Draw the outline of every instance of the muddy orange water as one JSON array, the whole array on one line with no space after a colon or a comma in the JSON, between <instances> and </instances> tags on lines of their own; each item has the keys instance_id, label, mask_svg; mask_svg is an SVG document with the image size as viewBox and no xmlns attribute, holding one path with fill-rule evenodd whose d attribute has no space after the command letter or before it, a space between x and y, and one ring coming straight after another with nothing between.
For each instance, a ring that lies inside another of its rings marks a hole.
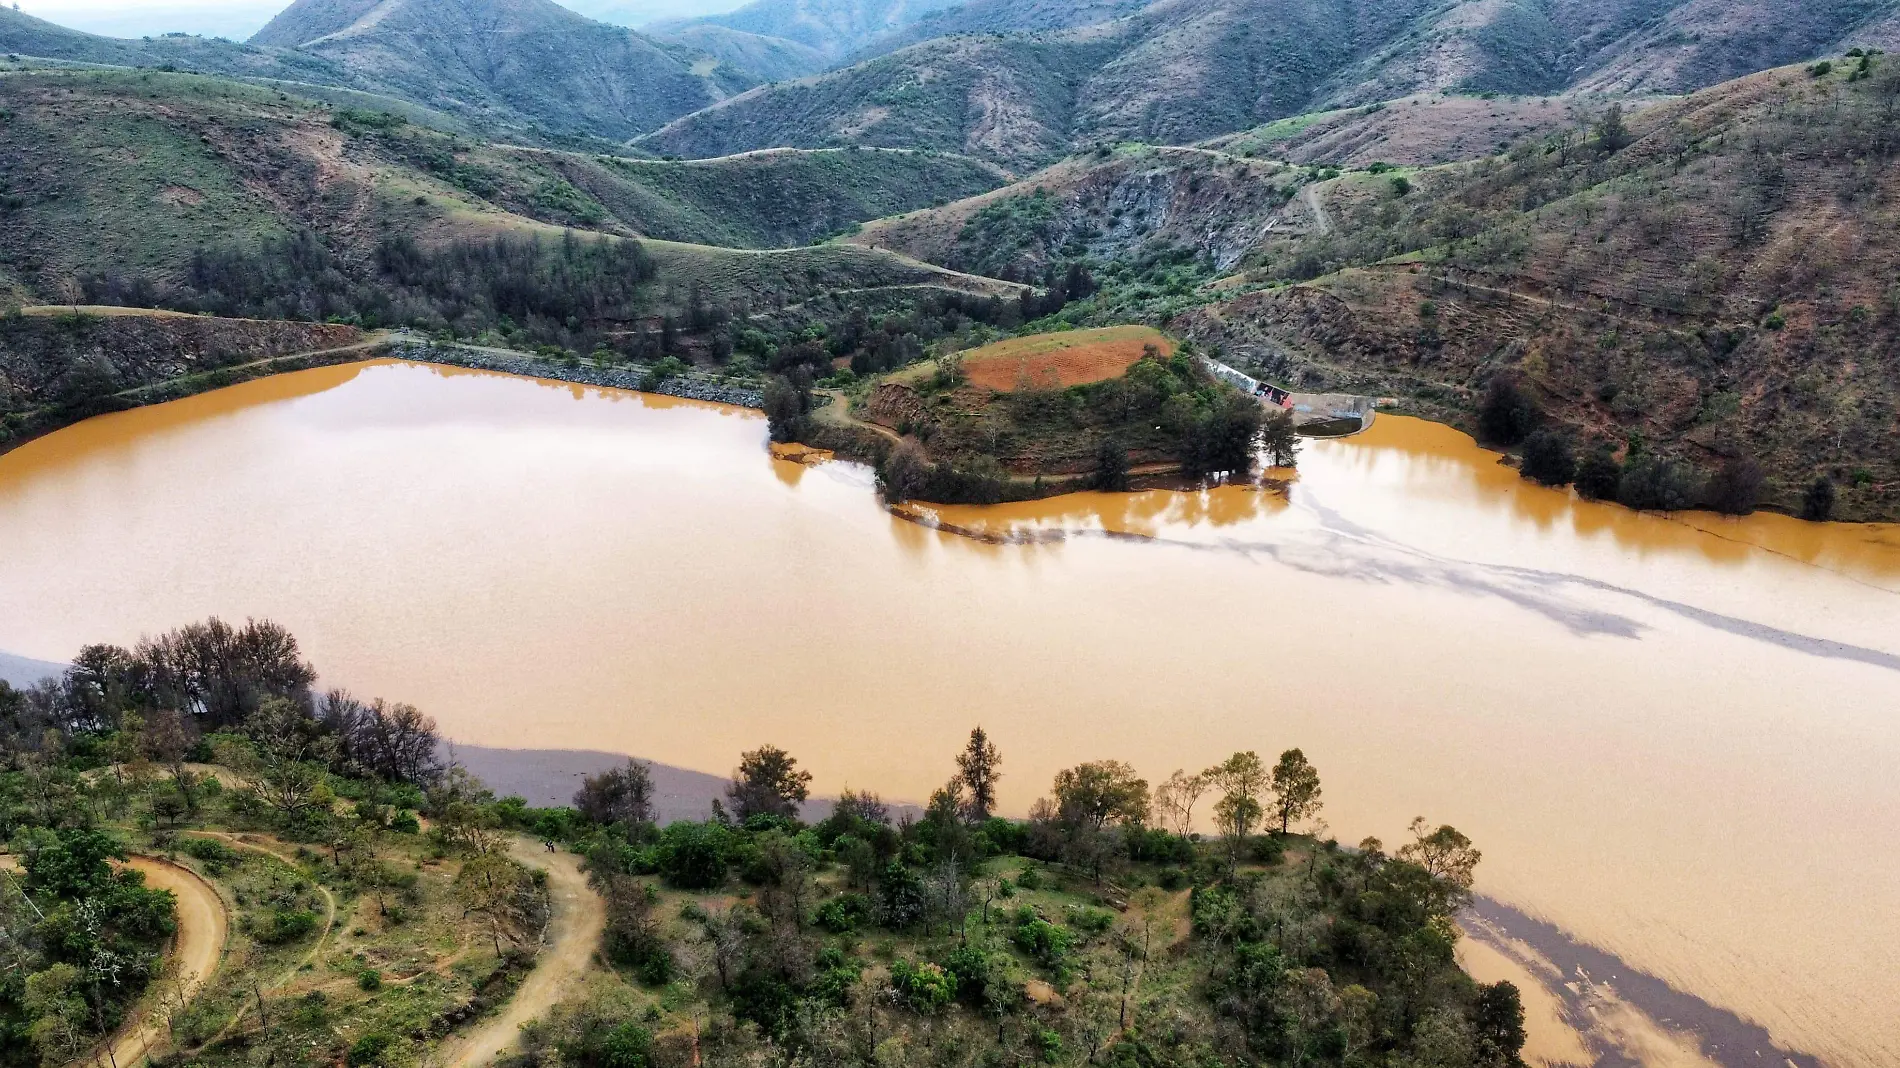
<instances>
[{"instance_id":1,"label":"muddy orange water","mask_svg":"<svg viewBox=\"0 0 1900 1068\"><path fill-rule=\"evenodd\" d=\"M1484 848L1479 888L1503 910L1472 968L1547 983L1533 1014L1590 1033L1539 1037L1542 1061L1619 1056L1654 1064L1780 1064L1900 1064L1900 529L1637 515L1527 485L1453 430L1389 416L1359 438L1308 445L1289 497L1247 490L1069 497L999 509L941 509L943 522L1021 538L1002 544L936 531L882 512L862 467L773 461L757 413L501 376L381 362L303 372L83 423L0 457L0 649L50 660L210 614L271 616L294 629L329 684L420 704L456 738L488 746L610 749L719 773L761 741L789 747L829 793L847 785L917 799L945 780L969 727L985 724L1006 755L1003 802L1022 812L1062 765L1121 757L1155 778L1245 749L1302 747L1322 772L1331 833L1396 841L1414 814L1458 825Z\"/></svg>"}]
</instances>

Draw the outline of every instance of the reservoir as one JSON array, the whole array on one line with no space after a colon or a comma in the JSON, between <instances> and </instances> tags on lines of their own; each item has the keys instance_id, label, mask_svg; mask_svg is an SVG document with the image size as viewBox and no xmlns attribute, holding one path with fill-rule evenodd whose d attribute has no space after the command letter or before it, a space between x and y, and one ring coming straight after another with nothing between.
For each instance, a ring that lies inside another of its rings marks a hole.
<instances>
[{"instance_id":1,"label":"reservoir","mask_svg":"<svg viewBox=\"0 0 1900 1068\"><path fill-rule=\"evenodd\" d=\"M827 794L848 787L919 800L946 780L970 727L982 724L1004 752L1003 809L1022 815L1060 768L1094 758L1129 760L1152 782L1244 750L1302 748L1322 774L1328 834L1397 845L1414 815L1458 826L1484 850L1468 965L1530 985L1535 1054L1547 1064L1617 1055L1642 1064L1900 1064L1900 527L1638 514L1530 485L1453 429L1383 415L1365 435L1307 445L1290 488L1067 496L1029 504L889 514L862 466L774 461L759 413L565 384L391 361L294 373L80 424L0 456L0 650L58 661L92 640L122 643L208 615L269 617L291 628L328 684L418 705L457 740L489 747L611 750L722 775L761 742L789 748Z\"/></svg>"}]
</instances>

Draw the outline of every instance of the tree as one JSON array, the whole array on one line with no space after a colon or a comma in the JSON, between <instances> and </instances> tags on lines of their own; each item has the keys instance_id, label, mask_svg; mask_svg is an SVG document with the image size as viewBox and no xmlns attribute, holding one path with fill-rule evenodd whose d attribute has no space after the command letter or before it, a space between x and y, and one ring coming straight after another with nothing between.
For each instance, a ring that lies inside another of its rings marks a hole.
<instances>
[{"instance_id":1,"label":"tree","mask_svg":"<svg viewBox=\"0 0 1900 1068\"><path fill-rule=\"evenodd\" d=\"M1717 512L1733 515L1745 515L1754 511L1759 501L1765 481L1765 475L1760 465L1747 456L1735 456L1727 459L1711 478L1706 489L1707 505Z\"/></svg>"},{"instance_id":2,"label":"tree","mask_svg":"<svg viewBox=\"0 0 1900 1068\"><path fill-rule=\"evenodd\" d=\"M797 761L782 749L768 745L756 750L744 753L726 792L736 816L742 821L757 815L770 815L795 818L802 803L808 799L811 774L797 769Z\"/></svg>"},{"instance_id":3,"label":"tree","mask_svg":"<svg viewBox=\"0 0 1900 1068\"><path fill-rule=\"evenodd\" d=\"M1420 815L1409 825L1415 841L1400 848L1397 854L1398 858L1418 865L1435 878L1446 881L1468 891L1474 883L1476 866L1482 855L1473 845L1470 839L1449 825L1443 825L1428 831L1425 818Z\"/></svg>"},{"instance_id":4,"label":"tree","mask_svg":"<svg viewBox=\"0 0 1900 1068\"><path fill-rule=\"evenodd\" d=\"M1816 522L1825 522L1831 519L1835 507L1836 495L1834 484L1826 475L1816 477L1804 494L1801 517L1805 520Z\"/></svg>"},{"instance_id":5,"label":"tree","mask_svg":"<svg viewBox=\"0 0 1900 1068\"><path fill-rule=\"evenodd\" d=\"M1492 1068L1521 1068L1524 1062L1520 1053L1526 1041L1525 1016L1518 989L1508 981L1481 986L1471 1014L1473 1035L1479 1064Z\"/></svg>"},{"instance_id":6,"label":"tree","mask_svg":"<svg viewBox=\"0 0 1900 1068\"><path fill-rule=\"evenodd\" d=\"M1237 861L1241 846L1265 812L1262 800L1270 784L1269 774L1256 752L1236 752L1227 760L1202 774L1224 793L1215 810L1216 821L1229 841L1231 856Z\"/></svg>"},{"instance_id":7,"label":"tree","mask_svg":"<svg viewBox=\"0 0 1900 1068\"><path fill-rule=\"evenodd\" d=\"M1110 760L1086 763L1058 772L1053 784L1058 817L1062 822L1099 831L1112 823L1134 823L1143 821L1148 815L1148 784L1137 776L1133 767L1123 762Z\"/></svg>"},{"instance_id":8,"label":"tree","mask_svg":"<svg viewBox=\"0 0 1900 1068\"><path fill-rule=\"evenodd\" d=\"M1490 380L1478 414L1479 436L1486 441L1507 446L1515 445L1525 440L1541 420L1542 414L1535 401L1521 388L1516 379L1506 374L1497 374Z\"/></svg>"},{"instance_id":9,"label":"tree","mask_svg":"<svg viewBox=\"0 0 1900 1068\"><path fill-rule=\"evenodd\" d=\"M1297 465L1300 439L1291 413L1283 410L1267 414L1262 423L1261 444L1270 465L1276 467L1292 467Z\"/></svg>"},{"instance_id":10,"label":"tree","mask_svg":"<svg viewBox=\"0 0 1900 1068\"><path fill-rule=\"evenodd\" d=\"M1098 445L1096 452L1096 469L1092 480L1094 489L1103 492L1122 492L1129 488L1129 461L1126 449L1114 438L1103 438Z\"/></svg>"},{"instance_id":11,"label":"tree","mask_svg":"<svg viewBox=\"0 0 1900 1068\"><path fill-rule=\"evenodd\" d=\"M465 916L472 913L482 915L487 919L497 956L502 956L502 939L515 917L518 899L533 886L524 866L498 852L478 854L465 862L454 880L453 889L457 900L463 907ZM514 941L513 935L508 933L509 941Z\"/></svg>"},{"instance_id":12,"label":"tree","mask_svg":"<svg viewBox=\"0 0 1900 1068\"><path fill-rule=\"evenodd\" d=\"M999 752L982 727L978 726L972 730L966 749L956 759L959 770L959 778L967 795L965 807L967 818L974 822L980 822L992 816L996 802L996 783L1002 778L998 769L1002 760Z\"/></svg>"},{"instance_id":13,"label":"tree","mask_svg":"<svg viewBox=\"0 0 1900 1068\"><path fill-rule=\"evenodd\" d=\"M652 822L652 797L654 788L649 764L629 759L624 766L606 770L597 775L585 777L581 788L574 796L573 803L582 816L595 823L633 828Z\"/></svg>"},{"instance_id":14,"label":"tree","mask_svg":"<svg viewBox=\"0 0 1900 1068\"><path fill-rule=\"evenodd\" d=\"M1178 768L1166 781L1157 785L1154 790L1154 808L1163 826L1172 828L1183 838L1192 832L1192 811L1197 802L1207 791L1211 785L1207 772L1191 775Z\"/></svg>"},{"instance_id":15,"label":"tree","mask_svg":"<svg viewBox=\"0 0 1900 1068\"><path fill-rule=\"evenodd\" d=\"M878 470L878 483L888 501L893 504L901 504L917 497L925 492L930 480L933 467L922 447L915 442L907 440L897 445Z\"/></svg>"},{"instance_id":16,"label":"tree","mask_svg":"<svg viewBox=\"0 0 1900 1068\"><path fill-rule=\"evenodd\" d=\"M1616 459L1612 448L1607 442L1598 442L1581 460L1575 473L1575 485L1579 495L1588 500L1610 500L1615 498L1621 475L1621 466Z\"/></svg>"},{"instance_id":17,"label":"tree","mask_svg":"<svg viewBox=\"0 0 1900 1068\"><path fill-rule=\"evenodd\" d=\"M1576 476L1576 461L1569 437L1560 431L1546 428L1533 431L1524 442L1521 472L1524 476L1543 485L1555 487L1569 484Z\"/></svg>"},{"instance_id":18,"label":"tree","mask_svg":"<svg viewBox=\"0 0 1900 1068\"><path fill-rule=\"evenodd\" d=\"M1593 130L1599 151L1605 155L1613 154L1628 146L1633 141L1625 120L1623 109L1621 103L1612 103L1606 109L1595 125Z\"/></svg>"},{"instance_id":19,"label":"tree","mask_svg":"<svg viewBox=\"0 0 1900 1068\"><path fill-rule=\"evenodd\" d=\"M763 392L762 406L767 414L769 433L773 441L787 442L796 440L802 432L805 414L809 406L808 395L803 395L793 382L784 375L772 375L767 377Z\"/></svg>"},{"instance_id":20,"label":"tree","mask_svg":"<svg viewBox=\"0 0 1900 1068\"><path fill-rule=\"evenodd\" d=\"M1295 748L1284 751L1272 772L1272 788L1274 796L1274 810L1281 823L1281 834L1288 833L1293 823L1312 817L1321 809L1321 785L1317 771L1307 760L1300 749Z\"/></svg>"}]
</instances>

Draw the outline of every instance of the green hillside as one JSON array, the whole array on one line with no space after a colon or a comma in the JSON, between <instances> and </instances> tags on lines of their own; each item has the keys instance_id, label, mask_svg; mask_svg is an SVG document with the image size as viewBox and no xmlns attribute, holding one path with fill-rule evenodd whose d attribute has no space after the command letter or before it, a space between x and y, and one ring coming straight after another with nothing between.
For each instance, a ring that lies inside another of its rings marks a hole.
<instances>
[{"instance_id":1,"label":"green hillside","mask_svg":"<svg viewBox=\"0 0 1900 1068\"><path fill-rule=\"evenodd\" d=\"M571 227L695 242L761 246L796 246L860 220L989 188L1000 180L991 168L969 161L901 153L774 153L708 164L631 161L499 147L408 124L379 112L336 110L275 89L181 74L116 71L45 71L0 77L0 212L10 239L0 249L0 291L27 303L61 300L63 286L76 276L110 270L162 278L173 274L200 248L247 248L310 230L347 259L361 260L381 237L406 236L429 242L508 231ZM904 285L920 280L919 270L883 253L867 259L851 251L853 264L888 263Z\"/></svg>"}]
</instances>

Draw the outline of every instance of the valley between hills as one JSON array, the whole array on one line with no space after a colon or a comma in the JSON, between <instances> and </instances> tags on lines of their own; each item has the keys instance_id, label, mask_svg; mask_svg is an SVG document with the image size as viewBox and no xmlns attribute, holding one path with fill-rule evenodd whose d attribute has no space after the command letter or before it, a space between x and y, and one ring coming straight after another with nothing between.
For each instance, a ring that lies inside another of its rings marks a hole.
<instances>
[{"instance_id":1,"label":"valley between hills","mask_svg":"<svg viewBox=\"0 0 1900 1068\"><path fill-rule=\"evenodd\" d=\"M1884 889L1852 901L1820 825L1883 834L1885 727L1837 724L1805 694L1885 708L1900 654L1882 634L1900 554L1900 0L759 0L735 11L620 26L606 7L536 0L297 0L251 37L101 37L0 7L0 531L12 538L0 632L0 1066L470 1068L840 1065L1445 1068L1886 1064L1900 992L1864 952L1822 975L1815 946L1880 945L1895 913ZM239 508L209 517L200 465L222 448ZM497 797L453 758L466 738L528 796ZM1758 797L1791 775L1766 738L1811 772L1780 814ZM432 710L347 694L334 680L426 694ZM1394 834L1420 798L1457 814ZM323 685L295 638L270 614L339 664ZM1800 855L1802 874L1757 871L1770 848ZM1025 770L999 796L1000 738ZM1617 827L1623 805L1670 819ZM1815 924L1776 908L1810 895Z\"/></svg>"}]
</instances>

